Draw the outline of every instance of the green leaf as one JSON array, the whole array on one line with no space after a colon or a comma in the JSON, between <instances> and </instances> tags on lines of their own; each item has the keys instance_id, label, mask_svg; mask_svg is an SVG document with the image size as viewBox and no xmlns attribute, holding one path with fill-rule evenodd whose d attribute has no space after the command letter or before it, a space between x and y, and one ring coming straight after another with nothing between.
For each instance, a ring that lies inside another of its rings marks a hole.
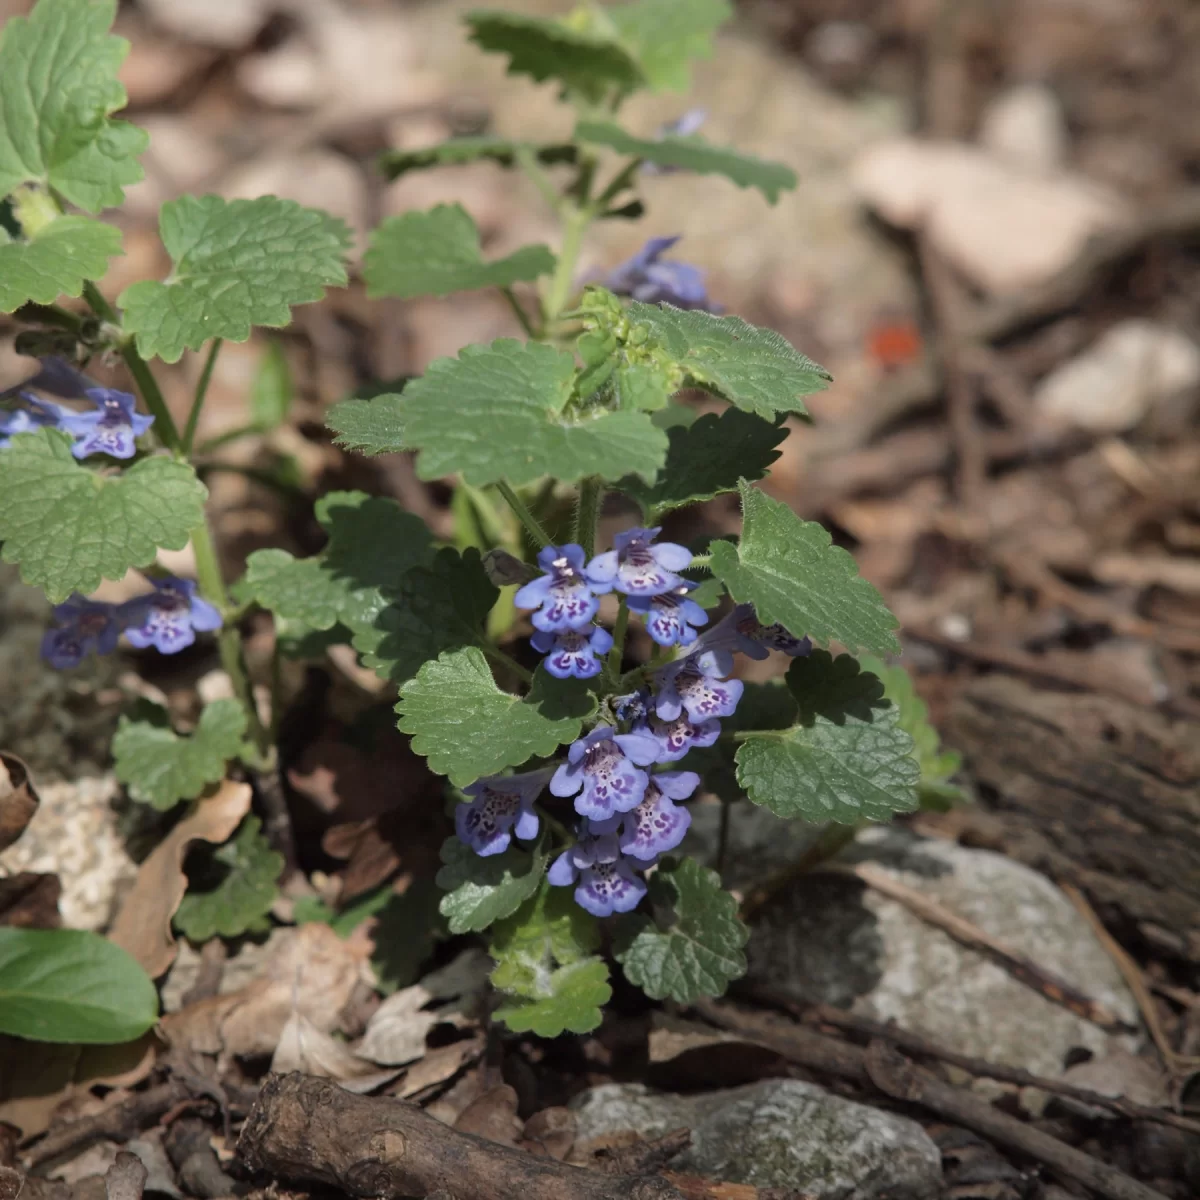
<instances>
[{"instance_id":1,"label":"green leaf","mask_svg":"<svg viewBox=\"0 0 1200 1200\"><path fill-rule=\"evenodd\" d=\"M895 705L899 712L898 726L913 739L915 753L920 770L920 781L917 789L921 809L945 812L968 799L962 789L948 782L961 768L961 756L955 751L941 751L939 734L928 720L928 707L916 691L912 677L904 667L898 664L890 666L875 658L864 657L859 660L862 668L877 675L883 681L885 698Z\"/></svg>"},{"instance_id":2,"label":"green leaf","mask_svg":"<svg viewBox=\"0 0 1200 1200\"><path fill-rule=\"evenodd\" d=\"M274 197L229 201L213 195L201 197L184 196L162 206L159 230L174 267L166 282L144 281L129 286L119 298L126 329L135 333L141 355L176 362L185 348L196 350L213 337L239 342L248 340L253 325L283 327L291 321L291 306L321 300L326 286L345 286L347 279L344 261L351 235L344 223L324 212Z\"/></svg>"},{"instance_id":3,"label":"green leaf","mask_svg":"<svg viewBox=\"0 0 1200 1200\"><path fill-rule=\"evenodd\" d=\"M670 998L689 1005L701 996L720 996L731 981L746 973L744 948L749 932L737 917L737 901L721 887L719 876L688 857L680 861L667 857L650 879L650 898L656 908L669 908L674 917L665 929L641 913L620 918L615 932L614 953L627 978L653 999Z\"/></svg>"},{"instance_id":4,"label":"green leaf","mask_svg":"<svg viewBox=\"0 0 1200 1200\"><path fill-rule=\"evenodd\" d=\"M158 548L181 550L203 518L206 491L191 466L162 456L144 458L118 475L103 475L79 463L71 454L72 438L56 430L44 429L14 437L8 448L0 451L0 534L4 562L19 564L23 581L42 589L54 604L65 600L71 592L91 593L103 579L120 580L131 567L141 568L153 562Z\"/></svg>"},{"instance_id":5,"label":"green leaf","mask_svg":"<svg viewBox=\"0 0 1200 1200\"><path fill-rule=\"evenodd\" d=\"M428 568L415 568L404 578L403 585L391 600L365 598L345 611L346 622L354 630L353 643L368 667L401 686L409 681L425 663L444 652L478 644L483 636L484 624L500 593L489 579L478 551L471 547L462 553L443 547Z\"/></svg>"},{"instance_id":6,"label":"green leaf","mask_svg":"<svg viewBox=\"0 0 1200 1200\"><path fill-rule=\"evenodd\" d=\"M493 161L504 168L516 165L518 150L528 150L542 165L571 164L577 160L578 150L572 143L538 145L491 136L457 137L430 147L416 149L390 150L381 155L379 161L382 171L390 181L414 169L467 164L482 160Z\"/></svg>"},{"instance_id":7,"label":"green leaf","mask_svg":"<svg viewBox=\"0 0 1200 1200\"><path fill-rule=\"evenodd\" d=\"M624 44L632 51L652 89L685 92L691 85L691 60L712 57L714 32L733 15L728 0L636 0L636 2L607 9L606 14L618 31Z\"/></svg>"},{"instance_id":8,"label":"green leaf","mask_svg":"<svg viewBox=\"0 0 1200 1200\"><path fill-rule=\"evenodd\" d=\"M542 842L528 852L514 846L499 855L480 857L456 837L449 837L441 848L442 867L436 877L437 886L448 892L440 902L439 911L447 920L450 933L457 934L481 931L499 919L509 916L537 891L546 868L546 854Z\"/></svg>"},{"instance_id":9,"label":"green leaf","mask_svg":"<svg viewBox=\"0 0 1200 1200\"><path fill-rule=\"evenodd\" d=\"M294 394L293 382L285 353L277 342L271 342L259 363L251 387L250 407L253 423L259 429L267 431L277 428L286 420Z\"/></svg>"},{"instance_id":10,"label":"green leaf","mask_svg":"<svg viewBox=\"0 0 1200 1200\"><path fill-rule=\"evenodd\" d=\"M456 472L476 487L506 479L516 486L551 473L563 482L574 482L589 474L615 480L632 473L652 480L664 460L668 439L644 413L628 411L568 416L564 411L570 397L575 371L573 355L546 344L502 339L487 346L468 346L456 357L433 361L424 376L408 385L403 396L403 418L406 447L420 450L417 466L419 477L433 480Z\"/></svg>"},{"instance_id":11,"label":"green leaf","mask_svg":"<svg viewBox=\"0 0 1200 1200\"><path fill-rule=\"evenodd\" d=\"M736 753L738 779L750 800L785 818L801 817L813 823L833 821L848 824L864 819L887 820L895 813L917 808L916 786L920 777L911 736L900 728L898 707L884 698L882 681L870 673L860 672L858 663L847 654L835 659L826 651L814 651L809 658L793 660L786 679L799 707L798 723L788 730L748 736Z\"/></svg>"},{"instance_id":12,"label":"green leaf","mask_svg":"<svg viewBox=\"0 0 1200 1200\"><path fill-rule=\"evenodd\" d=\"M859 575L853 557L845 550L832 544L831 534L818 523L801 520L786 504L771 499L744 481L740 485L743 513L743 534L738 545L715 540L710 549L712 573L723 580L735 601L752 603L762 624L780 623L797 636L809 635L817 643L839 642L852 650L861 648L880 653L898 652L897 622L874 587Z\"/></svg>"},{"instance_id":13,"label":"green leaf","mask_svg":"<svg viewBox=\"0 0 1200 1200\"><path fill-rule=\"evenodd\" d=\"M109 115L126 104L126 92L116 77L130 43L109 33L116 10L116 0L39 0L29 17L11 17L0 32L0 197L24 183L37 182L51 187L77 206L91 212L121 204L125 187L144 177L136 158L147 146L147 134L129 124L110 120Z\"/></svg>"},{"instance_id":14,"label":"green leaf","mask_svg":"<svg viewBox=\"0 0 1200 1200\"><path fill-rule=\"evenodd\" d=\"M301 621L311 630L328 630L339 620L343 603L347 602L347 590L342 581L329 577L319 556L299 560L286 551L274 548L253 551L248 557L245 576L234 588L234 595L241 602L252 601L290 621Z\"/></svg>"},{"instance_id":15,"label":"green leaf","mask_svg":"<svg viewBox=\"0 0 1200 1200\"><path fill-rule=\"evenodd\" d=\"M195 798L209 785L224 778L227 761L239 755L248 720L242 705L234 699L219 699L205 706L194 733L186 737L179 736L167 725L165 711L160 722L122 718L113 740L114 772L118 780L126 785L133 799L165 812L180 801Z\"/></svg>"},{"instance_id":16,"label":"green leaf","mask_svg":"<svg viewBox=\"0 0 1200 1200\"><path fill-rule=\"evenodd\" d=\"M826 389L831 377L827 371L802 354L776 332L754 326L735 316L716 316L706 312L632 302L628 308L628 321L634 330L640 326L659 356L674 365L678 374L673 390L691 386L711 392L747 411L770 420L786 412L808 417L801 398Z\"/></svg>"},{"instance_id":17,"label":"green leaf","mask_svg":"<svg viewBox=\"0 0 1200 1200\"><path fill-rule=\"evenodd\" d=\"M737 490L740 479L755 480L763 478L780 453L775 448L787 437L787 429L749 413L732 407L721 414L706 414L688 427L676 426L668 431L670 441L666 462L653 486L647 486L633 476L622 480L617 487L636 498L646 514L666 511Z\"/></svg>"},{"instance_id":18,"label":"green leaf","mask_svg":"<svg viewBox=\"0 0 1200 1200\"><path fill-rule=\"evenodd\" d=\"M46 224L31 239L8 241L0 230L0 312L10 313L28 301L50 305L62 295L75 297L80 296L85 280L101 278L107 270L109 258L121 253L121 235L118 229L86 217L62 216Z\"/></svg>"},{"instance_id":19,"label":"green leaf","mask_svg":"<svg viewBox=\"0 0 1200 1200\"><path fill-rule=\"evenodd\" d=\"M795 172L785 165L766 161L730 148L716 146L695 135L684 137L668 135L655 139L643 139L632 136L611 122L582 121L575 128L575 138L583 143L604 146L620 154L698 174L719 174L742 188L755 187L774 205L781 191L794 189L798 183Z\"/></svg>"},{"instance_id":20,"label":"green leaf","mask_svg":"<svg viewBox=\"0 0 1200 1200\"><path fill-rule=\"evenodd\" d=\"M432 952L436 940L446 935L445 921L439 914L440 893L432 878L424 877L414 880L402 895L392 894L387 904L378 913L372 937L376 948L371 960L379 991L386 995L400 988L410 986L420 978L422 965Z\"/></svg>"},{"instance_id":21,"label":"green leaf","mask_svg":"<svg viewBox=\"0 0 1200 1200\"><path fill-rule=\"evenodd\" d=\"M554 79L586 99L599 102L611 90L628 91L646 82L642 70L630 53L619 44L610 23L606 30L598 21L579 20L571 25L553 19L500 11L472 11L464 17L472 40L486 52L505 54L509 59L508 73L527 75L540 82Z\"/></svg>"},{"instance_id":22,"label":"green leaf","mask_svg":"<svg viewBox=\"0 0 1200 1200\"><path fill-rule=\"evenodd\" d=\"M250 932L262 932L268 928L267 917L278 894L277 883L284 866L284 857L272 849L260 831L261 823L257 816L247 816L233 838L218 848L200 847L189 856L189 887L173 919L175 929L193 942L203 942L215 936L231 938Z\"/></svg>"},{"instance_id":23,"label":"green leaf","mask_svg":"<svg viewBox=\"0 0 1200 1200\"><path fill-rule=\"evenodd\" d=\"M473 219L460 204L438 206L426 212L413 211L389 218L373 232L363 265L369 297L391 296L405 299L421 295L444 296L455 292L493 287L508 287L515 283L530 281L554 271L556 259L546 245L525 246L502 259L487 263L482 256L478 229Z\"/></svg>"},{"instance_id":24,"label":"green leaf","mask_svg":"<svg viewBox=\"0 0 1200 1200\"><path fill-rule=\"evenodd\" d=\"M0 927L0 1033L45 1042L96 1044L116 1044L136 1039L154 1024L158 1015L158 995L152 982L131 954L93 932L66 929L46 930Z\"/></svg>"},{"instance_id":25,"label":"green leaf","mask_svg":"<svg viewBox=\"0 0 1200 1200\"><path fill-rule=\"evenodd\" d=\"M534 689L525 700L497 688L483 653L475 646L442 653L436 660L427 661L403 689L397 708L400 730L411 735L413 749L428 759L430 768L460 787L536 756L547 757L579 736L583 716L565 715L558 688Z\"/></svg>"},{"instance_id":26,"label":"green leaf","mask_svg":"<svg viewBox=\"0 0 1200 1200\"><path fill-rule=\"evenodd\" d=\"M352 398L335 404L326 416L327 425L337 434L334 440L337 445L369 455L396 452L405 449L403 412L404 398L401 394L385 393L369 399Z\"/></svg>"},{"instance_id":27,"label":"green leaf","mask_svg":"<svg viewBox=\"0 0 1200 1200\"><path fill-rule=\"evenodd\" d=\"M495 925L490 950L497 963L490 979L501 994L501 1006L494 1015L515 1032L532 1032L541 1037L555 1037L566 1031L585 1033L599 1026L602 1018L601 1008L612 997L605 960L591 954L601 943L596 919L577 906L569 889L555 888L543 880L536 895L525 903L519 911Z\"/></svg>"}]
</instances>

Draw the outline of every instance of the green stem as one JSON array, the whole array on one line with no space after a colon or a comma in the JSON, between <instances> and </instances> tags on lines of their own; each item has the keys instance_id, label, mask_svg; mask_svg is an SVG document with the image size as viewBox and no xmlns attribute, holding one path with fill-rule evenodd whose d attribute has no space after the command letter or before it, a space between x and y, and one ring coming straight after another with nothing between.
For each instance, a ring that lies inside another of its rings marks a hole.
<instances>
[{"instance_id":1,"label":"green stem","mask_svg":"<svg viewBox=\"0 0 1200 1200\"><path fill-rule=\"evenodd\" d=\"M550 177L540 164L534 151L527 146L518 146L515 151L515 160L518 166L534 184L544 200L553 211L558 211L561 203L560 198Z\"/></svg>"},{"instance_id":2,"label":"green stem","mask_svg":"<svg viewBox=\"0 0 1200 1200\"><path fill-rule=\"evenodd\" d=\"M628 163L613 179L596 199L596 209L603 210L622 191L630 186L643 160L635 158Z\"/></svg>"},{"instance_id":3,"label":"green stem","mask_svg":"<svg viewBox=\"0 0 1200 1200\"><path fill-rule=\"evenodd\" d=\"M182 442L176 425L157 382L145 361L140 355L132 338L128 337L121 342L120 351L144 401L155 421L154 431L160 442L175 455L182 456ZM93 312L104 320L116 325L121 324L118 314L92 281L84 282L83 297Z\"/></svg>"},{"instance_id":4,"label":"green stem","mask_svg":"<svg viewBox=\"0 0 1200 1200\"><path fill-rule=\"evenodd\" d=\"M482 647L484 653L495 661L504 665L526 684L532 684L534 675L526 668L497 646L489 643Z\"/></svg>"},{"instance_id":5,"label":"green stem","mask_svg":"<svg viewBox=\"0 0 1200 1200\"><path fill-rule=\"evenodd\" d=\"M584 235L595 214L590 206L579 207L566 206L563 211L563 240L556 267L543 303L543 329L547 330L565 309L573 291L575 275Z\"/></svg>"},{"instance_id":6,"label":"green stem","mask_svg":"<svg viewBox=\"0 0 1200 1200\"><path fill-rule=\"evenodd\" d=\"M213 339L200 377L197 384L191 409L182 438L181 456L186 458L190 456L200 414L202 410L217 358L224 340L218 337Z\"/></svg>"},{"instance_id":7,"label":"green stem","mask_svg":"<svg viewBox=\"0 0 1200 1200\"><path fill-rule=\"evenodd\" d=\"M539 548L552 544L552 540L545 530L512 487L503 479L496 484L498 490Z\"/></svg>"},{"instance_id":8,"label":"green stem","mask_svg":"<svg viewBox=\"0 0 1200 1200\"><path fill-rule=\"evenodd\" d=\"M624 647L629 621L629 610L627 597L623 593L620 597L618 612L613 631L613 643L608 655L606 663L606 671L609 677L616 682L620 677L620 668L624 652Z\"/></svg>"},{"instance_id":9,"label":"green stem","mask_svg":"<svg viewBox=\"0 0 1200 1200\"><path fill-rule=\"evenodd\" d=\"M242 656L240 638L236 626L227 619L230 605L211 532L207 520L192 531L192 542L196 563L197 580L201 594L221 611L224 622L217 636L219 653L223 668L229 676L235 695L245 710L252 739L259 752L260 762L252 765L260 767L269 759L271 744L269 733L262 722L255 703L251 685Z\"/></svg>"},{"instance_id":10,"label":"green stem","mask_svg":"<svg viewBox=\"0 0 1200 1200\"><path fill-rule=\"evenodd\" d=\"M700 555L694 555L691 563L688 569L707 570L711 571L711 554L702 554Z\"/></svg>"},{"instance_id":11,"label":"green stem","mask_svg":"<svg viewBox=\"0 0 1200 1200\"><path fill-rule=\"evenodd\" d=\"M594 553L597 524L603 502L603 483L598 477L590 476L581 482L576 513L575 540L583 549L586 557L590 558Z\"/></svg>"},{"instance_id":12,"label":"green stem","mask_svg":"<svg viewBox=\"0 0 1200 1200\"><path fill-rule=\"evenodd\" d=\"M522 328L528 337L537 340L538 336L528 315L518 300L511 287L502 287L501 291Z\"/></svg>"}]
</instances>

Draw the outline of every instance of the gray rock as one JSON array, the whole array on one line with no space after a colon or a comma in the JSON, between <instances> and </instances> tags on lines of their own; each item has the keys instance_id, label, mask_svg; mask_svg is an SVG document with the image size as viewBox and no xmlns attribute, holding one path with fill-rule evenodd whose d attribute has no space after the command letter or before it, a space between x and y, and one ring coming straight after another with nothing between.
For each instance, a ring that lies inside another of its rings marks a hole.
<instances>
[{"instance_id":1,"label":"gray rock","mask_svg":"<svg viewBox=\"0 0 1200 1200\"><path fill-rule=\"evenodd\" d=\"M817 875L801 880L760 913L748 947L749 975L801 1001L834 1004L923 1034L956 1051L1050 1076L1060 1075L1070 1049L1081 1046L1101 1056L1113 1042L1103 1030L1049 1000L976 951L967 948L897 903L847 878ZM1080 989L1131 1024L1137 1023L1137 1006L1112 961L1072 904L1049 879L1001 855L919 838L899 828L876 827L862 833L846 857L869 860Z\"/></svg>"},{"instance_id":2,"label":"gray rock","mask_svg":"<svg viewBox=\"0 0 1200 1200\"><path fill-rule=\"evenodd\" d=\"M918 1124L909 1119L843 1099L815 1085L792 1080L768 1080L739 1088L689 1096L655 1092L639 1084L610 1084L591 1089L575 1099L580 1141L630 1130L651 1138L686 1125L692 1132L692 1147L672 1163L674 1169L755 1186L796 1188L820 1200L922 1200L941 1191L940 1153Z\"/></svg>"}]
</instances>

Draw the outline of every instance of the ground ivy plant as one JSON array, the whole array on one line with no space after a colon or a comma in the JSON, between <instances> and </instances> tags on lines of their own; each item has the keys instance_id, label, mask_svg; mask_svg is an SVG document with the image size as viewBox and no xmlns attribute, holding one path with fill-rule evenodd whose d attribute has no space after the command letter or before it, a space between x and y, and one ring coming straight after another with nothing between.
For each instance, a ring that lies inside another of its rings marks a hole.
<instances>
[{"instance_id":1,"label":"ground ivy plant","mask_svg":"<svg viewBox=\"0 0 1200 1200\"><path fill-rule=\"evenodd\" d=\"M457 540L448 546L394 500L351 491L325 495L315 508L328 542L315 557L259 549L236 581L222 576L199 472L239 431L198 447L196 428L220 344L289 323L291 310L347 283L348 230L338 219L287 200L182 196L162 207L159 232L172 264L165 279L135 282L112 300L97 285L121 247L120 229L98 217L140 178L146 134L113 116L126 99L116 74L128 46L109 32L117 0L39 0L29 16L8 21L0 44L0 307L26 325L19 347L40 359L33 377L4 393L0 410L0 534L4 557L55 604L43 655L63 670L127 642L168 655L213 636L236 696L210 703L187 734L145 706L122 720L113 745L116 773L134 799L165 812L196 801L235 765L261 777L277 770L273 731L256 708L239 636L251 612L273 614L277 654L313 655L340 641L396 689L398 725L448 787L439 913L422 907L427 926L490 938L500 1021L543 1036L595 1028L610 994L610 961L650 997L686 1003L720 993L745 970L746 930L716 871L679 851L702 793L852 832L859 823L953 798L950 772L903 673L851 657L897 653L896 620L827 531L760 490L792 419L806 420L805 397L827 386L829 374L777 334L721 312L698 269L672 254L677 238L656 228L641 250L601 279L581 280L581 248L593 222L642 218L646 177L672 170L708 174L774 202L797 182L791 170L705 139L696 110L658 131L624 127L621 108L634 91L682 91L730 8L726 0L640 0L548 18L482 10L466 14L467 36L516 74L556 87L576 118L572 137L552 144L479 136L382 156L385 175L483 160L526 174L561 227L557 242L490 256L468 211L456 204L391 217L373 231L361 268L368 296L408 298L498 288L524 333L437 360L399 391L375 390L337 404L328 419L341 447L362 453L411 452L420 479L453 481ZM193 878L175 926L190 937L233 936L264 927L282 864L253 815ZM37 966L56 942L59 971L104 997L116 970L88 938L0 929L0 958ZM15 1009L0 986L0 1030L38 1036L130 1037L153 1020L153 1006L65 1021L57 1036L38 1005ZM741 501L741 537L684 545L662 532L677 511L728 494ZM272 350L254 387L246 432L278 424L287 409L287 364ZM190 412L177 424L150 364L205 354ZM100 386L85 371L90 359L124 360L136 393ZM115 606L87 596L133 569L146 580L140 595ZM782 684L743 684L738 659L790 661ZM157 554L192 544L195 581L158 567ZM629 513L620 532L598 544L600 514ZM724 406L701 417L680 396L701 391ZM403 935L428 948L429 929Z\"/></svg>"}]
</instances>

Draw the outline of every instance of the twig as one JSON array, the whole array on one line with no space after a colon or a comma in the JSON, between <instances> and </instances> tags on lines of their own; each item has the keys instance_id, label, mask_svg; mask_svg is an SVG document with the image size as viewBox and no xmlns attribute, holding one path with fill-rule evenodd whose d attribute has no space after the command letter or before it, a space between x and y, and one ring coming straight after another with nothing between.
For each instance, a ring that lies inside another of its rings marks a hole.
<instances>
[{"instance_id":1,"label":"twig","mask_svg":"<svg viewBox=\"0 0 1200 1200\"><path fill-rule=\"evenodd\" d=\"M1005 1147L1017 1151L1090 1188L1108 1200L1165 1200L1162 1194L1142 1184L1122 1172L997 1109L978 1096L943 1083L877 1042L874 1053L808 1030L702 999L693 1007L714 1025L734 1032L811 1071L863 1085L871 1085L892 1098L915 1104L976 1132Z\"/></svg>"},{"instance_id":2,"label":"twig","mask_svg":"<svg viewBox=\"0 0 1200 1200\"><path fill-rule=\"evenodd\" d=\"M1178 1054L1171 1046L1161 1025L1156 1008L1139 967L1107 930L1082 892L1068 882L1059 885L1091 928L1114 962L1133 994L1150 1034L1169 1072L1174 1075L1200 1068L1200 1057L1191 1057Z\"/></svg>"},{"instance_id":3,"label":"twig","mask_svg":"<svg viewBox=\"0 0 1200 1200\"><path fill-rule=\"evenodd\" d=\"M811 1014L821 1022L871 1037L887 1040L909 1053L931 1057L958 1067L976 1076L1007 1082L1022 1087L1032 1087L1097 1108L1102 1108L1129 1119L1155 1122L1200 1134L1200 1123L1167 1110L1140 1104L1122 1097L1111 1097L1054 1079L1035 1075L1025 1070L958 1053L915 1033L827 1005L817 1005Z\"/></svg>"},{"instance_id":4,"label":"twig","mask_svg":"<svg viewBox=\"0 0 1200 1200\"><path fill-rule=\"evenodd\" d=\"M853 875L870 887L903 905L922 919L939 928L961 943L984 954L1003 967L1016 978L1049 999L1110 1032L1126 1031L1127 1027L1115 1014L1081 991L1018 953L973 924L931 898L893 878L873 863L860 863L847 867L832 864L824 870Z\"/></svg>"}]
</instances>

